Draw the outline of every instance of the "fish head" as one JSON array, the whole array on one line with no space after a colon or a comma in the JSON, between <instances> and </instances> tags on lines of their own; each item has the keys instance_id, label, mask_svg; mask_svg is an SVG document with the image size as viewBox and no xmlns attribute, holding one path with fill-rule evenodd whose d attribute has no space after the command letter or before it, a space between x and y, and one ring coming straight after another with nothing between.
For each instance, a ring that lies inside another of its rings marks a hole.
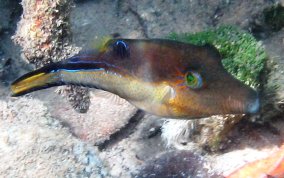
<instances>
[{"instance_id":1,"label":"fish head","mask_svg":"<svg viewBox=\"0 0 284 178\"><path fill-rule=\"evenodd\" d=\"M164 58L164 62L159 61L160 65L157 64L156 75L160 76L159 81L165 81L160 83L166 83L172 90L168 90L171 94L167 101L164 103L169 106L167 112L174 117L186 118L191 117L196 118L209 116L219 114L233 114L256 113L259 109L259 98L257 92L248 86L242 83L227 72L221 62L222 58L217 49L211 45L195 46L188 44L171 43L165 51L160 53L163 54L160 59Z\"/></svg>"},{"instance_id":2,"label":"fish head","mask_svg":"<svg viewBox=\"0 0 284 178\"><path fill-rule=\"evenodd\" d=\"M221 57L217 49L210 45L199 46L168 40L139 40L115 39L108 42L100 56L96 58L110 64L114 65L119 69L118 73L123 73L123 78L127 80L130 84L120 88L124 92L116 92L131 102L135 105L149 112L166 117L196 118L219 114L231 114L254 113L258 111L259 107L259 100L257 92L239 81L226 71L221 62Z\"/></svg>"}]
</instances>

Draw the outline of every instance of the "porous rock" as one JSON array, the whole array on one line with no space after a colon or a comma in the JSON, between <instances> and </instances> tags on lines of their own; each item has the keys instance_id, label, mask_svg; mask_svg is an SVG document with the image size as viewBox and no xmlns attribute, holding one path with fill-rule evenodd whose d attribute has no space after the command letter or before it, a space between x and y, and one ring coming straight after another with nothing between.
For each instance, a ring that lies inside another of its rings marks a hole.
<instances>
[{"instance_id":1,"label":"porous rock","mask_svg":"<svg viewBox=\"0 0 284 178\"><path fill-rule=\"evenodd\" d=\"M266 82L264 86L264 92L263 105L262 116L264 120L270 119L274 117L278 116L284 113L284 56L284 29L278 32L273 34L270 38L267 38L264 42L265 48L269 57L267 64L267 71L265 72L265 76Z\"/></svg>"},{"instance_id":2,"label":"porous rock","mask_svg":"<svg viewBox=\"0 0 284 178\"><path fill-rule=\"evenodd\" d=\"M10 24L10 20L12 19L10 19L13 12L12 8L15 2L15 1L4 0L0 0L0 34L1 34L3 30L7 30L10 26L9 26Z\"/></svg>"},{"instance_id":3,"label":"porous rock","mask_svg":"<svg viewBox=\"0 0 284 178\"><path fill-rule=\"evenodd\" d=\"M69 22L69 17L73 1L61 0L51 1L45 0L41 1L27 0L22 0L23 11L23 15L18 25L16 33L13 37L15 43L21 46L24 57L27 61L29 63L35 64L36 68L52 62L56 62L74 55L78 53L79 48L70 44L72 35L71 37ZM71 93L67 95L67 97L73 107L80 112L86 112L89 106L89 96L87 90L79 87L69 87L65 91Z\"/></svg>"},{"instance_id":4,"label":"porous rock","mask_svg":"<svg viewBox=\"0 0 284 178\"><path fill-rule=\"evenodd\" d=\"M107 175L107 171L104 167L103 163L98 156L98 152L96 148L75 138L69 133L67 129L64 129L60 123L51 117L46 108L41 101L35 99L25 98L20 98L22 99L10 100L7 102L1 100L0 103L0 159L3 164L0 165L0 176L3 177L103 177Z\"/></svg>"},{"instance_id":5,"label":"porous rock","mask_svg":"<svg viewBox=\"0 0 284 178\"><path fill-rule=\"evenodd\" d=\"M222 148L221 143L225 140L227 135L231 130L235 124L239 122L243 117L242 115L227 115L225 116L217 115L206 118L202 118L197 120L171 120L166 121L162 127L162 138L165 140L168 147L173 147L181 149L193 149L198 150L200 147L208 150L209 151L216 151Z\"/></svg>"},{"instance_id":6,"label":"porous rock","mask_svg":"<svg viewBox=\"0 0 284 178\"><path fill-rule=\"evenodd\" d=\"M190 177L201 178L208 177L215 178L220 177L208 170L209 166L203 158L197 154L193 153L189 151L169 151L162 153L149 160L138 170L138 173L133 177L138 178L158 178L163 177L167 178L174 177Z\"/></svg>"},{"instance_id":7,"label":"porous rock","mask_svg":"<svg viewBox=\"0 0 284 178\"><path fill-rule=\"evenodd\" d=\"M65 123L70 129L73 134L81 139L93 144L99 144L109 139L111 135L112 135L118 131L128 123L129 119L136 113L137 109L132 105L126 101L120 98L117 99L120 101L114 101L111 97L117 97L110 93L108 95L110 98L105 97L102 95L96 95L97 91L90 91L90 101L91 105L87 113L81 113L75 112L73 108L62 100L60 102L56 101L51 107L50 105L50 111L53 117L54 117Z\"/></svg>"}]
</instances>

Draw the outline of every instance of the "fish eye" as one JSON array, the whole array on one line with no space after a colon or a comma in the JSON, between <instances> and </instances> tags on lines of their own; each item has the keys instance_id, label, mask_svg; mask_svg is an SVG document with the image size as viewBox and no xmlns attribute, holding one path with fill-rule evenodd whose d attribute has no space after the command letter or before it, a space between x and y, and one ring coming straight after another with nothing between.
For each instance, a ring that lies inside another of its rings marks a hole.
<instances>
[{"instance_id":1,"label":"fish eye","mask_svg":"<svg viewBox=\"0 0 284 178\"><path fill-rule=\"evenodd\" d=\"M202 87L203 85L202 79L201 75L197 72L192 71L189 71L185 74L185 78L186 84L189 88L193 89L197 89Z\"/></svg>"},{"instance_id":2,"label":"fish eye","mask_svg":"<svg viewBox=\"0 0 284 178\"><path fill-rule=\"evenodd\" d=\"M116 55L117 55L122 58L129 57L129 47L127 43L125 41L121 40L117 40L117 42L116 40L113 46L113 49Z\"/></svg>"}]
</instances>

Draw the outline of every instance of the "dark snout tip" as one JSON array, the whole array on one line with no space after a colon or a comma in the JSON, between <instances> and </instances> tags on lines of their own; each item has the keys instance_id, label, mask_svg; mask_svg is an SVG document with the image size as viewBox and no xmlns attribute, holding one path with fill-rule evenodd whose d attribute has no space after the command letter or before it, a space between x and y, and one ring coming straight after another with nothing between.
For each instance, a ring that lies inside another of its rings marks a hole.
<instances>
[{"instance_id":1,"label":"dark snout tip","mask_svg":"<svg viewBox=\"0 0 284 178\"><path fill-rule=\"evenodd\" d=\"M260 100L258 96L258 94L257 94L252 98L251 98L247 105L247 113L250 114L255 114L259 112L260 106Z\"/></svg>"}]
</instances>

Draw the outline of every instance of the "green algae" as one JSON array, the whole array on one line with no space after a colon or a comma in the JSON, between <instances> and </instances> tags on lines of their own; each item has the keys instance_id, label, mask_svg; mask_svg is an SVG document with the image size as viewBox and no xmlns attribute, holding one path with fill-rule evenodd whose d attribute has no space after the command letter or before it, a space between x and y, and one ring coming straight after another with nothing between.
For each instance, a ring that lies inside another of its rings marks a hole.
<instances>
[{"instance_id":1,"label":"green algae","mask_svg":"<svg viewBox=\"0 0 284 178\"><path fill-rule=\"evenodd\" d=\"M222 57L222 62L225 68L234 76L246 84L254 88L258 88L260 85L260 75L264 68L267 57L263 45L258 41L250 34L236 27L232 26L222 26L215 29L208 29L210 30L194 33L186 33L182 34L172 33L167 37L170 39L180 41L197 45L201 45L210 44L215 46L219 51Z\"/></svg>"}]
</instances>

